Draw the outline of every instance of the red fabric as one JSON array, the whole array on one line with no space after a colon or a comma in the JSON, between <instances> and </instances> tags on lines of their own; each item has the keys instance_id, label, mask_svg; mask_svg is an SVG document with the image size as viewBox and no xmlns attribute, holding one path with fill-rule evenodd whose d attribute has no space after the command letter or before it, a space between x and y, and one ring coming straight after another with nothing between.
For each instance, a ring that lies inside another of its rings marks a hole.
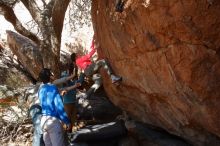
<instances>
[{"instance_id":1,"label":"red fabric","mask_svg":"<svg viewBox=\"0 0 220 146\"><path fill-rule=\"evenodd\" d=\"M81 56L76 59L76 63L79 68L83 70L86 70L84 69L92 63L91 61L91 58L96 51L96 49L94 47L94 42L93 40L90 48L92 49L87 55Z\"/></svg>"}]
</instances>

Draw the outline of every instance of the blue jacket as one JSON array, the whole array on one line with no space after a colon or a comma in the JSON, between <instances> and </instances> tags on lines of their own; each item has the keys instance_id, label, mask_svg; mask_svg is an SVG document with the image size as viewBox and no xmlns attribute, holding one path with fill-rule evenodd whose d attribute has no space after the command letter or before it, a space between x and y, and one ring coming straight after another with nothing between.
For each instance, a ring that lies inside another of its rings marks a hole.
<instances>
[{"instance_id":1,"label":"blue jacket","mask_svg":"<svg viewBox=\"0 0 220 146\"><path fill-rule=\"evenodd\" d=\"M39 98L42 109L42 115L55 117L59 119L64 123L66 124L70 124L70 120L69 120L67 115L64 109L63 103L62 101L62 97L61 97L57 88L55 85L48 83L47 84L43 84L40 89L38 93Z\"/></svg>"}]
</instances>

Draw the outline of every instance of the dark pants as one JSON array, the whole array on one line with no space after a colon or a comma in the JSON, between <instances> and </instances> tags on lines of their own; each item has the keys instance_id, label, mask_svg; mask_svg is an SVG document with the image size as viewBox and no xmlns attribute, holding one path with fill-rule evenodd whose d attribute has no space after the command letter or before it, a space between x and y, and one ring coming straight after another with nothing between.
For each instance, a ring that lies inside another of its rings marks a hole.
<instances>
[{"instance_id":1,"label":"dark pants","mask_svg":"<svg viewBox=\"0 0 220 146\"><path fill-rule=\"evenodd\" d=\"M29 114L32 120L34 129L33 139L32 146L44 146L43 138L42 136L42 132L41 125L40 127L42 112L41 114L42 109L40 105L39 104L35 104L31 106L29 110Z\"/></svg>"}]
</instances>

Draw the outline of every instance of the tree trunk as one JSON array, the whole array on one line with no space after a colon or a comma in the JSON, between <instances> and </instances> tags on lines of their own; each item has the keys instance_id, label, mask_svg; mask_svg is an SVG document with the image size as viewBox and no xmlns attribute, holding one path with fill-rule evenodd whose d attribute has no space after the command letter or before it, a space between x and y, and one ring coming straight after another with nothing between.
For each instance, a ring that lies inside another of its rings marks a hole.
<instances>
[{"instance_id":1,"label":"tree trunk","mask_svg":"<svg viewBox=\"0 0 220 146\"><path fill-rule=\"evenodd\" d=\"M42 1L43 2L43 6L31 0L21 0L21 1L30 13L33 19L38 25L40 31L41 39L35 34L26 29L15 15L13 8L16 3L10 3L10 1L4 1L0 0L0 7L6 20L10 22L14 27L16 31L32 40L32 41L25 39L21 36L12 32L8 32L8 39L9 45L13 52L18 58L21 62L24 67L30 72L32 76L36 79L40 70L44 67L52 69L52 70L57 78L60 76L60 56L61 36L63 27L63 23L66 11L69 4L70 0L50 0L46 2ZM17 39L13 36L17 36L18 38L22 38L23 43L30 45L32 49L27 49L27 47L23 46L21 40ZM37 50L40 55L38 55L38 59L35 59L33 50ZM22 54L25 49L26 53ZM30 56L25 56L25 54L28 55Z\"/></svg>"}]
</instances>

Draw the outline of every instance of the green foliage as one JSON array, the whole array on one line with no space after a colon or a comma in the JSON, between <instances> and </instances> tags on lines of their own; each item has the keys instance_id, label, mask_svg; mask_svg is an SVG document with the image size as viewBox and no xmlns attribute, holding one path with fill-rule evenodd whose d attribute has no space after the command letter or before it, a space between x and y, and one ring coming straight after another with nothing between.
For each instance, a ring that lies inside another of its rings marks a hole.
<instances>
[{"instance_id":1,"label":"green foliage","mask_svg":"<svg viewBox=\"0 0 220 146\"><path fill-rule=\"evenodd\" d=\"M69 24L72 31L75 31L80 28L84 25L90 26L92 25L91 20L91 0L71 0L71 3L69 5Z\"/></svg>"}]
</instances>

